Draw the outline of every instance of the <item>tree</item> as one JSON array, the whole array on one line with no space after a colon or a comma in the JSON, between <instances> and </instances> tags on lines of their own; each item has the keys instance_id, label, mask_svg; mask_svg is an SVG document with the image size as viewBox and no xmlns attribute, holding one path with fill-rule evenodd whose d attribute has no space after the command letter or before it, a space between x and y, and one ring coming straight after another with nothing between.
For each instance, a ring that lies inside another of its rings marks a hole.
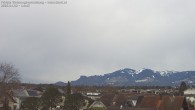
<instances>
[{"instance_id":1,"label":"tree","mask_svg":"<svg viewBox=\"0 0 195 110\"><path fill-rule=\"evenodd\" d=\"M21 110L38 110L40 106L40 99L35 97L28 97L30 98L26 98L23 102L22 100L21 106Z\"/></svg>"},{"instance_id":2,"label":"tree","mask_svg":"<svg viewBox=\"0 0 195 110\"><path fill-rule=\"evenodd\" d=\"M6 92L11 89L18 86L15 85L18 85L20 82L20 75L18 74L18 70L14 68L14 66L10 64L6 63L1 63L0 66L0 89L1 93L4 97L4 101L3 104L4 102L3 106L5 110L9 110L7 109L8 107L9 102L8 100Z\"/></svg>"},{"instance_id":3,"label":"tree","mask_svg":"<svg viewBox=\"0 0 195 110\"><path fill-rule=\"evenodd\" d=\"M52 86L51 86L46 89L46 90L43 94L41 98L44 108L45 106L47 109L50 108L52 110L52 107L54 107L59 104L62 100L61 94L56 87Z\"/></svg>"},{"instance_id":4,"label":"tree","mask_svg":"<svg viewBox=\"0 0 195 110\"><path fill-rule=\"evenodd\" d=\"M183 81L182 81L180 85L179 91L180 95L184 95L184 91L188 88L186 83Z\"/></svg>"},{"instance_id":5,"label":"tree","mask_svg":"<svg viewBox=\"0 0 195 110\"><path fill-rule=\"evenodd\" d=\"M64 103L64 110L77 110L84 106L85 105L84 98L82 95L83 94L77 93L75 94L67 95Z\"/></svg>"},{"instance_id":6,"label":"tree","mask_svg":"<svg viewBox=\"0 0 195 110\"><path fill-rule=\"evenodd\" d=\"M68 80L67 87L67 95L70 95L71 93L71 86L69 81Z\"/></svg>"},{"instance_id":7,"label":"tree","mask_svg":"<svg viewBox=\"0 0 195 110\"><path fill-rule=\"evenodd\" d=\"M16 83L17 84L20 83L20 76L17 69L15 69L13 65L6 63L1 63L0 66L0 85L2 89L6 90L10 89L14 87ZM13 85L14 83L14 86Z\"/></svg>"}]
</instances>

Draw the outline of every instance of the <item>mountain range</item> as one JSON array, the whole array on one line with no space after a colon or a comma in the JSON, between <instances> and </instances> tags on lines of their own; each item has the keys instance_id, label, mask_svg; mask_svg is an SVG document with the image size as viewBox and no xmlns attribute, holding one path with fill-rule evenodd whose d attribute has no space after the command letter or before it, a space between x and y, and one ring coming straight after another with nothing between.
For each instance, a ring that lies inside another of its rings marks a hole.
<instances>
[{"instance_id":1,"label":"mountain range","mask_svg":"<svg viewBox=\"0 0 195 110\"><path fill-rule=\"evenodd\" d=\"M194 85L195 83L195 71L155 71L150 69L146 69L136 70L128 68L123 69L119 70L109 73L103 75L85 76L80 76L79 80L71 81L72 86L73 85L77 85L94 86L103 86L107 85L120 86L171 86L178 85L183 81L187 82L189 84Z\"/></svg>"}]
</instances>

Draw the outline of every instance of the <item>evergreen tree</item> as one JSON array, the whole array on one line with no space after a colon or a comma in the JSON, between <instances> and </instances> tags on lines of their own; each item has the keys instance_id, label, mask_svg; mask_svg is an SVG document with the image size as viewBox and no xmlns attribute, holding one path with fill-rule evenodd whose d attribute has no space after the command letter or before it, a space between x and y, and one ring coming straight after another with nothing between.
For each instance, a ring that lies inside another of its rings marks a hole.
<instances>
[{"instance_id":1,"label":"evergreen tree","mask_svg":"<svg viewBox=\"0 0 195 110\"><path fill-rule=\"evenodd\" d=\"M21 110L38 110L40 106L40 99L35 97L31 97L24 99L24 101L22 101L21 106Z\"/></svg>"},{"instance_id":2,"label":"evergreen tree","mask_svg":"<svg viewBox=\"0 0 195 110\"><path fill-rule=\"evenodd\" d=\"M67 87L67 95L70 95L71 93L71 86L69 81L68 80Z\"/></svg>"},{"instance_id":3,"label":"evergreen tree","mask_svg":"<svg viewBox=\"0 0 195 110\"><path fill-rule=\"evenodd\" d=\"M51 109L60 103L62 99L61 94L56 87L51 86L47 88L47 89L43 94L41 98L42 104L43 102L43 107L47 108L51 108L49 109L53 110Z\"/></svg>"},{"instance_id":4,"label":"evergreen tree","mask_svg":"<svg viewBox=\"0 0 195 110\"><path fill-rule=\"evenodd\" d=\"M66 99L64 103L64 110L77 110L84 106L85 105L84 98L82 95L83 94L78 93L76 94L71 94L66 96Z\"/></svg>"},{"instance_id":5,"label":"evergreen tree","mask_svg":"<svg viewBox=\"0 0 195 110\"><path fill-rule=\"evenodd\" d=\"M182 81L180 85L179 91L180 95L184 95L184 91L188 88L186 83L183 81Z\"/></svg>"}]
</instances>

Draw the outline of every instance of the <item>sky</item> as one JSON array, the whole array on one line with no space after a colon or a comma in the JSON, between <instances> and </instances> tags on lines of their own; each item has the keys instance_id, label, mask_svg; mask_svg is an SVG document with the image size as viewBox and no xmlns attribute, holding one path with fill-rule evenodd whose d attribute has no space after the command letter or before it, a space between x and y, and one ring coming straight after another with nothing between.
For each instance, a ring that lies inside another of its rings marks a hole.
<instances>
[{"instance_id":1,"label":"sky","mask_svg":"<svg viewBox=\"0 0 195 110\"><path fill-rule=\"evenodd\" d=\"M91 75L101 75L125 68L130 68L138 70L144 68L148 68L159 71L170 70L178 71L195 70L195 14L195 0L119 0L68 0L67 4L59 5L32 5L29 7L9 7L11 8L0 7L0 62L12 63L19 71L22 82L29 83L53 83L58 81L62 81L66 82L78 79L82 75L90 76Z\"/></svg>"}]
</instances>

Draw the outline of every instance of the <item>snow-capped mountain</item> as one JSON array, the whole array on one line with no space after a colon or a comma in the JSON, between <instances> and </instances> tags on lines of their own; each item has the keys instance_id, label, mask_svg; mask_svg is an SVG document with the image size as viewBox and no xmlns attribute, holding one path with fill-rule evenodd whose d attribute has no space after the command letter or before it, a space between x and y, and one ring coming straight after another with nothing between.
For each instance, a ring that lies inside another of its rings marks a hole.
<instances>
[{"instance_id":1,"label":"snow-capped mountain","mask_svg":"<svg viewBox=\"0 0 195 110\"><path fill-rule=\"evenodd\" d=\"M141 86L151 85L154 86L169 86L176 85L180 84L181 81L185 81L191 84L195 84L195 71L184 71L180 72L176 71L156 71L149 69L134 70L134 69L125 68L125 69L118 70L114 72L102 75L86 76L81 76L78 80L70 82L74 85L90 85L88 86L97 85L99 86L104 85L125 86L136 86L134 85Z\"/></svg>"}]
</instances>

